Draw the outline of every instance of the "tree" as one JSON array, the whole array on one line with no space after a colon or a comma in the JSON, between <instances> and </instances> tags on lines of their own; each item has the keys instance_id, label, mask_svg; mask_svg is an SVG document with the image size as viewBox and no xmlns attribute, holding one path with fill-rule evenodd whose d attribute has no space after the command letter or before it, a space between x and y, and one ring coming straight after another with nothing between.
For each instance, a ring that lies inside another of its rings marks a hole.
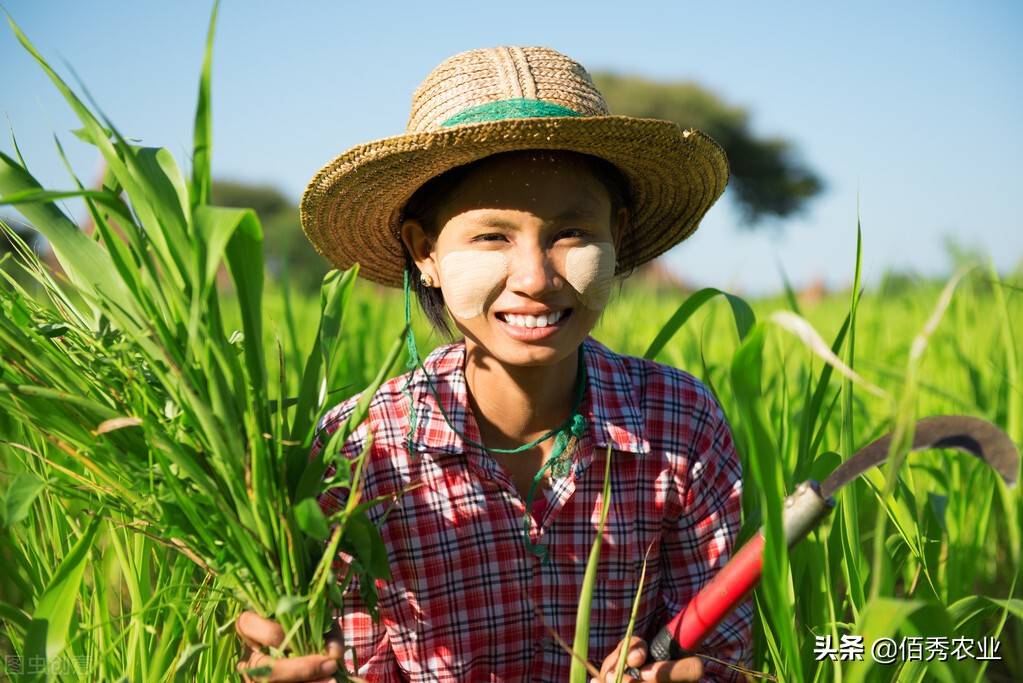
<instances>
[{"instance_id":1,"label":"tree","mask_svg":"<svg viewBox=\"0 0 1023 683\"><path fill-rule=\"evenodd\" d=\"M710 135L723 147L728 157L732 174L730 185L747 226L752 226L767 217L784 218L797 213L804 208L807 201L822 190L823 184L818 175L799 160L793 142L782 137L756 137L750 129L750 115L745 109L728 104L706 88L692 82L661 82L610 73L595 73L594 79L614 114L672 120L684 128L696 128Z\"/></svg>"}]
</instances>

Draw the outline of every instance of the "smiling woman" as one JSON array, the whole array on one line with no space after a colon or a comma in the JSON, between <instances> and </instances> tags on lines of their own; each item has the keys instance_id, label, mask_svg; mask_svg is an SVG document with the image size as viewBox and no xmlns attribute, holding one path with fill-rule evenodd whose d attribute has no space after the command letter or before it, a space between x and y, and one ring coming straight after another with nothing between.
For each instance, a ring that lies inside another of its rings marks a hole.
<instances>
[{"instance_id":1,"label":"smiling woman","mask_svg":"<svg viewBox=\"0 0 1023 683\"><path fill-rule=\"evenodd\" d=\"M339 447L342 467L364 452L361 500L382 500L401 493L400 505L369 510L387 549L392 580L369 586L347 581L337 624L349 646L344 658L348 669L371 681L568 680L572 661L557 640L572 641L587 559L607 500L595 453L610 451L610 494L588 628L588 651L602 657L605 673L619 661L643 567L647 574L636 610L630 666L643 665L645 642L726 562L740 523L741 470L725 415L709 390L687 373L654 362L617 354L588 336L608 303L613 281L687 237L724 188L728 169L721 150L707 137L666 122L611 116L584 68L550 49L507 47L459 54L437 67L416 93L407 134L355 148L333 160L313 179L302 202L303 229L317 249L341 268L360 262L360 277L405 288L407 312L411 285L433 325L447 332L449 319L464 338L420 358L412 340L410 372L385 383L371 399L367 420ZM661 680L735 679L726 663L748 661L752 609L746 602L705 642L718 663L693 658L648 664L640 670ZM357 396L327 411L318 428L315 455L354 411ZM351 491L334 487L319 498L329 515L349 500ZM271 663L281 681L289 670L299 664L286 660ZM260 640L238 623L250 646ZM372 618L374 588L380 620ZM250 663L267 661L254 651ZM341 568L353 560L342 552Z\"/></svg>"},{"instance_id":2,"label":"smiling woman","mask_svg":"<svg viewBox=\"0 0 1023 683\"><path fill-rule=\"evenodd\" d=\"M458 328L473 345L485 347L495 358L517 365L551 364L564 360L576 350L606 305L615 268L615 240L622 236L628 218L620 182L613 181L616 173L600 160L571 152L519 151L494 156L457 170L456 181L435 204L419 210L433 219L426 223L407 208L401 236L421 281L425 277L437 286L420 288L420 301L435 299L439 291ZM564 386L571 386L571 377L565 377ZM527 345L511 342L536 342Z\"/></svg>"},{"instance_id":3,"label":"smiling woman","mask_svg":"<svg viewBox=\"0 0 1023 683\"><path fill-rule=\"evenodd\" d=\"M436 239L440 207L450 200L453 190L467 177L484 165L492 166L504 158L526 157L538 161L541 151L520 152L514 151L488 157L476 162L457 167L430 180L415 192L404 207L404 217L415 219L428 238ZM551 151L545 153L549 163L557 164L559 159L585 166L587 172L599 180L610 202L609 220L615 221L619 210L624 207L627 194L626 181L614 166L597 157L569 152ZM440 289L424 283L417 263L406 250L406 268L410 271L413 288L420 306L431 323L438 331L447 336L451 334L443 296ZM565 275L577 291L590 290L588 278L602 270L592 273L580 265L574 265L570 259L569 267L571 271ZM486 258L477 254L469 262L473 264L486 263ZM589 195L589 204L600 203L601 197ZM615 266L613 257L602 260L603 265L609 261L612 274ZM494 259L497 269L506 268L506 262ZM464 310L455 302L448 302L455 311ZM592 219L595 214L582 212L582 217ZM568 215L562 218L570 219L576 216Z\"/></svg>"}]
</instances>

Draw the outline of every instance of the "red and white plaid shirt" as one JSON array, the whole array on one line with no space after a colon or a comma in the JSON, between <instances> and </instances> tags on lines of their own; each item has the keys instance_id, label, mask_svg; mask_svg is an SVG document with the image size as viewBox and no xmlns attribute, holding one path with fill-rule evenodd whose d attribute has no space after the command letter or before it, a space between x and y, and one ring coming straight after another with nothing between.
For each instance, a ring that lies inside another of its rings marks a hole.
<instances>
[{"instance_id":1,"label":"red and white plaid shirt","mask_svg":"<svg viewBox=\"0 0 1023 683\"><path fill-rule=\"evenodd\" d=\"M367 420L355 431L343 449L348 458L360 454L371 430L374 438L365 464L363 501L422 483L402 496L380 526L392 573L391 582L378 581L380 623L369 618L354 580L344 592L345 607L339 617L347 645L354 645L359 675L371 681L455 682L498 681L567 681L571 659L545 628L543 621L571 645L585 567L601 513L604 453L612 447L611 498L592 603L588 657L599 664L624 637L647 546L652 546L634 634L650 639L727 560L740 525L741 467L724 414L710 391L690 374L661 364L615 353L590 337L583 344L588 383L582 409L590 428L574 450L571 471L538 493L531 532L533 540L549 547L547 564L528 552L523 541L524 502L504 468L483 451L468 444L446 423L419 370L410 386L417 414L413 461L406 450L409 402L402 392L406 375L386 382L373 399ZM435 349L424 362L452 424L470 440L482 440L467 400L464 341ZM749 665L752 609L748 601L721 624L702 647L709 655ZM343 424L354 407L354 397L328 411L319 424L321 438ZM342 507L348 489L333 489L320 496L320 505L328 514ZM740 680L735 671L705 660L705 680ZM378 525L388 504L380 504L368 512ZM337 568L352 558L341 552Z\"/></svg>"}]
</instances>

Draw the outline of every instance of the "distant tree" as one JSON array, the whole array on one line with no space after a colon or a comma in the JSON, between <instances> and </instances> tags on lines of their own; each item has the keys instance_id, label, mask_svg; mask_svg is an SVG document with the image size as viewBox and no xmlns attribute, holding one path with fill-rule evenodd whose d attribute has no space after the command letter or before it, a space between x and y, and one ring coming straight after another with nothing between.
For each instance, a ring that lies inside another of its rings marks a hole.
<instances>
[{"instance_id":1,"label":"distant tree","mask_svg":"<svg viewBox=\"0 0 1023 683\"><path fill-rule=\"evenodd\" d=\"M595 73L594 80L606 98L613 114L665 119L674 121L684 128L696 128L710 135L723 147L728 157L732 174L730 186L747 225L751 226L768 217L782 218L798 213L808 200L820 192L823 187L822 181L816 173L799 160L793 142L781 137L758 137L750 130L750 115L745 109L727 104L718 96L700 85L689 82L661 82L610 73Z\"/></svg>"}]
</instances>

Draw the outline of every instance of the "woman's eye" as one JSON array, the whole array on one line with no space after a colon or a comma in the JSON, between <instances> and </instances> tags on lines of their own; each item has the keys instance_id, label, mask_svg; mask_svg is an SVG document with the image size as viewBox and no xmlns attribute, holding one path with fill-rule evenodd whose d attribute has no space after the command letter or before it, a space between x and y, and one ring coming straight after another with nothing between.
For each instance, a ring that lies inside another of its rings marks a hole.
<instances>
[{"instance_id":1,"label":"woman's eye","mask_svg":"<svg viewBox=\"0 0 1023 683\"><path fill-rule=\"evenodd\" d=\"M504 235L500 233L484 233L476 236L472 238L471 242L483 242L500 241L505 239Z\"/></svg>"},{"instance_id":2,"label":"woman's eye","mask_svg":"<svg viewBox=\"0 0 1023 683\"><path fill-rule=\"evenodd\" d=\"M555 239L566 239L582 237L586 235L586 231L576 228L571 228L560 231L556 236Z\"/></svg>"}]
</instances>

